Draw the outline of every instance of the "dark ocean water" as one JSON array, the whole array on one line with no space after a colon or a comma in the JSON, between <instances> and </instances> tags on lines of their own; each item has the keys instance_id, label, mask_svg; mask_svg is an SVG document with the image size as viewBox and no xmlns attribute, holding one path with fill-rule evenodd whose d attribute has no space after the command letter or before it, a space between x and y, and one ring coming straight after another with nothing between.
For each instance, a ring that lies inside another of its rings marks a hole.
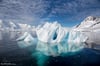
<instances>
[{"instance_id":1,"label":"dark ocean water","mask_svg":"<svg viewBox=\"0 0 100 66\"><path fill-rule=\"evenodd\" d=\"M32 46L24 48L19 48L17 44L14 42L4 42L6 41L2 42L1 40L0 45L0 66L89 66L93 65L94 66L98 66L96 65L100 66L100 51L98 50L91 49L87 48L85 48L75 53L68 53L61 56L57 56L55 57L51 56L47 56L39 52L39 54L35 54L38 53L34 50L35 46Z\"/></svg>"}]
</instances>

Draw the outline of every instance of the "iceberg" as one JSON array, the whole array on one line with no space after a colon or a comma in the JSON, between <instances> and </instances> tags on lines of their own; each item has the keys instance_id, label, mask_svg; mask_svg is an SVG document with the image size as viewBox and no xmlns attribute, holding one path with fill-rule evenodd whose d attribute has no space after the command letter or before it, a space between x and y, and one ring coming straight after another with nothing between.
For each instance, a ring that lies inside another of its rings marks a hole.
<instances>
[{"instance_id":1,"label":"iceberg","mask_svg":"<svg viewBox=\"0 0 100 66\"><path fill-rule=\"evenodd\" d=\"M37 36L38 39L43 42L50 43L59 43L64 41L73 42L86 42L84 41L88 38L81 33L82 32L75 31L71 29L62 27L61 25L56 22L52 23L48 23L48 22L44 24L43 27L39 27L41 28L36 30Z\"/></svg>"},{"instance_id":2,"label":"iceberg","mask_svg":"<svg viewBox=\"0 0 100 66\"><path fill-rule=\"evenodd\" d=\"M23 48L33 45L37 42L36 38L32 37L32 35L30 33L26 32L22 35L22 36L15 40L19 41L18 42L19 47Z\"/></svg>"},{"instance_id":3,"label":"iceberg","mask_svg":"<svg viewBox=\"0 0 100 66\"><path fill-rule=\"evenodd\" d=\"M48 22L44 24L42 28L41 26L41 28L36 30L37 36L38 39L43 42L55 43L58 42L58 43L62 41L65 37L64 37L68 32L70 30L65 30L65 28L62 28L61 25L56 22L52 23L48 23Z\"/></svg>"}]
</instances>

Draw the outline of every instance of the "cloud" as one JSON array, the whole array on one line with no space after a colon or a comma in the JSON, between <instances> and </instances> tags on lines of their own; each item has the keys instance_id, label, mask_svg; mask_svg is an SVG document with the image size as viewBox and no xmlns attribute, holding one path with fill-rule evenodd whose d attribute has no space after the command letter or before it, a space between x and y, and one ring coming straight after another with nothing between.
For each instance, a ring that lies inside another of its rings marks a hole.
<instances>
[{"instance_id":1,"label":"cloud","mask_svg":"<svg viewBox=\"0 0 100 66\"><path fill-rule=\"evenodd\" d=\"M87 16L89 15L93 15L100 16L99 11L100 13L100 1L98 0L3 0L1 1L0 2L0 19L10 19L14 20L15 18L15 21L21 20L26 23L27 21L27 23L36 24L42 22L46 20L50 20L52 18L61 20L60 19L66 20L64 21L68 22L67 21L77 20L75 21L79 20L83 19L82 18Z\"/></svg>"},{"instance_id":2,"label":"cloud","mask_svg":"<svg viewBox=\"0 0 100 66\"><path fill-rule=\"evenodd\" d=\"M25 22L28 21L28 22L32 21L30 22L34 21L32 22L38 21L38 19L39 19L44 16L44 15L46 12L45 8L46 8L47 5L41 0L36 1L38 0L2 0L2 2L0 2L0 19L4 19L8 20L6 19L10 20L8 19L12 20L10 19L14 20L18 20L16 19L21 20Z\"/></svg>"}]
</instances>

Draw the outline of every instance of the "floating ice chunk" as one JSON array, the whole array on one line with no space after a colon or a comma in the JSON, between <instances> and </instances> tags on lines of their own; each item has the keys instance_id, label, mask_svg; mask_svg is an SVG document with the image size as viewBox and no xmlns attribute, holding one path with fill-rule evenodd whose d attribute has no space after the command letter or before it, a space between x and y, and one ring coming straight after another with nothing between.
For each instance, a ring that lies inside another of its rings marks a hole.
<instances>
[{"instance_id":1,"label":"floating ice chunk","mask_svg":"<svg viewBox=\"0 0 100 66\"><path fill-rule=\"evenodd\" d=\"M16 39L18 41L24 40L25 38L28 34L28 32L25 32L24 35L23 35Z\"/></svg>"},{"instance_id":2,"label":"floating ice chunk","mask_svg":"<svg viewBox=\"0 0 100 66\"><path fill-rule=\"evenodd\" d=\"M36 38L33 38L32 35L27 32L25 32L23 36L22 36L17 39L18 43L18 45L22 48L30 46L36 43L37 42Z\"/></svg>"}]
</instances>

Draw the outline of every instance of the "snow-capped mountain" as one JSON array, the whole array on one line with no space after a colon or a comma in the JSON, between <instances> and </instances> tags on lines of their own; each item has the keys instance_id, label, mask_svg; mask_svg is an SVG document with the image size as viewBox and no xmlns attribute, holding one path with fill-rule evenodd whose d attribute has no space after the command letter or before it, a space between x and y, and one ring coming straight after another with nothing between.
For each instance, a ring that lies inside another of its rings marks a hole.
<instances>
[{"instance_id":1,"label":"snow-capped mountain","mask_svg":"<svg viewBox=\"0 0 100 66\"><path fill-rule=\"evenodd\" d=\"M5 29L9 28L10 29L18 29L20 27L16 24L18 23L16 23L9 21L0 20L0 28Z\"/></svg>"},{"instance_id":2,"label":"snow-capped mountain","mask_svg":"<svg viewBox=\"0 0 100 66\"><path fill-rule=\"evenodd\" d=\"M92 30L96 31L99 30L100 32L100 17L96 17L90 16L88 17L84 20L78 25L74 28L78 28L75 30L79 29L78 30L86 31L87 30Z\"/></svg>"},{"instance_id":3,"label":"snow-capped mountain","mask_svg":"<svg viewBox=\"0 0 100 66\"><path fill-rule=\"evenodd\" d=\"M77 25L74 29L76 31L80 31L84 33L88 38L89 39L85 42L88 44L91 46L93 46L90 44L95 44L99 45L100 43L100 35L99 37L100 31L100 17L96 17L90 16L88 17L84 20L80 23L82 24Z\"/></svg>"},{"instance_id":4,"label":"snow-capped mountain","mask_svg":"<svg viewBox=\"0 0 100 66\"><path fill-rule=\"evenodd\" d=\"M23 30L28 29L32 30L30 29L35 28L35 26L32 26L28 24L17 23L10 21L0 20L0 28L5 29L25 29Z\"/></svg>"},{"instance_id":5,"label":"snow-capped mountain","mask_svg":"<svg viewBox=\"0 0 100 66\"><path fill-rule=\"evenodd\" d=\"M32 26L27 24L15 23L11 21L0 20L0 40L6 39L5 38L5 37L9 38L7 39L14 40L21 36L26 32L32 32L33 31L34 33L35 27L36 26ZM7 37L7 36L8 36L9 37Z\"/></svg>"}]
</instances>

